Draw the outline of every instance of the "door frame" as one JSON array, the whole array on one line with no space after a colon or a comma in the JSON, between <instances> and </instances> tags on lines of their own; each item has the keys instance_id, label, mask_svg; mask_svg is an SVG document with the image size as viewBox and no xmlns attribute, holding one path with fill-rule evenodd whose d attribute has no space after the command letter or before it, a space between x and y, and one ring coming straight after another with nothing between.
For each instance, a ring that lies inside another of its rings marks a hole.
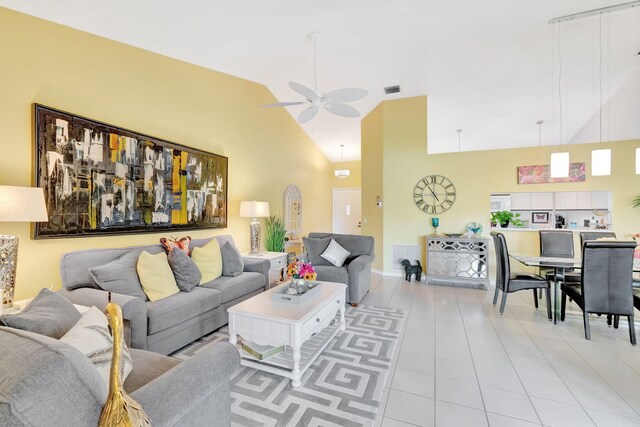
<instances>
[{"instance_id":1,"label":"door frame","mask_svg":"<svg viewBox=\"0 0 640 427\"><path fill-rule=\"evenodd\" d=\"M340 191L341 190L359 190L361 194L362 190L361 187L336 187L332 188L332 231L333 233L336 227L335 224L335 200L336 190ZM361 207L361 216L362 214L362 197L360 201ZM362 217L361 220L359 221L362 221Z\"/></svg>"}]
</instances>

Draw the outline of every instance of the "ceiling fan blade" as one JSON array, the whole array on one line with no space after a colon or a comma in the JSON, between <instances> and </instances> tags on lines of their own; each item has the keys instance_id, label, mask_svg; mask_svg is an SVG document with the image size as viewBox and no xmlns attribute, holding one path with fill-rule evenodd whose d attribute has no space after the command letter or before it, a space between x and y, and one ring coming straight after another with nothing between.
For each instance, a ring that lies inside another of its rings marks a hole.
<instances>
[{"instance_id":1,"label":"ceiling fan blade","mask_svg":"<svg viewBox=\"0 0 640 427\"><path fill-rule=\"evenodd\" d=\"M316 106L311 106L306 109L302 111L298 117L298 122L302 124L307 122L314 118L318 111L318 107Z\"/></svg>"},{"instance_id":2,"label":"ceiling fan blade","mask_svg":"<svg viewBox=\"0 0 640 427\"><path fill-rule=\"evenodd\" d=\"M344 89L339 89L329 92L324 98L329 102L335 102L340 103L351 102L359 100L363 98L368 95L368 91L363 89L349 88L342 88Z\"/></svg>"},{"instance_id":3,"label":"ceiling fan blade","mask_svg":"<svg viewBox=\"0 0 640 427\"><path fill-rule=\"evenodd\" d=\"M330 112L336 115L343 117L347 117L352 118L359 117L360 115L359 111L350 105L338 103L332 104L325 104L324 107Z\"/></svg>"},{"instance_id":4,"label":"ceiling fan blade","mask_svg":"<svg viewBox=\"0 0 640 427\"><path fill-rule=\"evenodd\" d=\"M306 98L310 98L312 99L317 97L315 91L301 84L291 81L289 83L289 87L298 93Z\"/></svg>"},{"instance_id":5,"label":"ceiling fan blade","mask_svg":"<svg viewBox=\"0 0 640 427\"><path fill-rule=\"evenodd\" d=\"M305 102L300 101L302 102L283 102L272 104L261 105L260 107L263 108L269 108L286 107L296 105L304 104Z\"/></svg>"}]
</instances>

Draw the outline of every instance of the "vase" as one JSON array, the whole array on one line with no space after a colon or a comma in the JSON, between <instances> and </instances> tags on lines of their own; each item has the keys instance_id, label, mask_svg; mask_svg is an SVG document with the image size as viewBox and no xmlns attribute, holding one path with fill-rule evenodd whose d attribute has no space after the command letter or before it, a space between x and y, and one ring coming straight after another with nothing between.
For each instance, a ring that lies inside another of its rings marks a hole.
<instances>
[{"instance_id":1,"label":"vase","mask_svg":"<svg viewBox=\"0 0 640 427\"><path fill-rule=\"evenodd\" d=\"M500 226L503 228L508 228L509 224L509 220L506 221L501 223L500 222Z\"/></svg>"},{"instance_id":2,"label":"vase","mask_svg":"<svg viewBox=\"0 0 640 427\"><path fill-rule=\"evenodd\" d=\"M302 294L306 292L307 291L307 287L306 282L303 278L297 278L292 280L292 285L296 290L298 294Z\"/></svg>"}]
</instances>

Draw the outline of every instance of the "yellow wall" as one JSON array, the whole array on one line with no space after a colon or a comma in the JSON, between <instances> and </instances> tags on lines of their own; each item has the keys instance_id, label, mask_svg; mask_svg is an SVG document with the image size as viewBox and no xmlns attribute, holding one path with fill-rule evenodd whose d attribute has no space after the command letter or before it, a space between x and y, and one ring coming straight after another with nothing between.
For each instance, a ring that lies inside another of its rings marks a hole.
<instances>
[{"instance_id":1,"label":"yellow wall","mask_svg":"<svg viewBox=\"0 0 640 427\"><path fill-rule=\"evenodd\" d=\"M345 178L336 178L334 171L342 168L343 166L342 162L333 163L331 166L330 177L331 175L331 182L332 188L361 188L361 161L350 161L348 162L344 162L344 168L350 170L350 176Z\"/></svg>"},{"instance_id":2,"label":"yellow wall","mask_svg":"<svg viewBox=\"0 0 640 427\"><path fill-rule=\"evenodd\" d=\"M282 211L282 196L287 184L296 183L303 192L305 232L331 229L331 183L328 175L333 167L284 109L259 109L259 105L276 102L271 93L262 85L199 67L38 19L0 8L0 98L0 140L4 149L0 161L0 185L32 185L33 163L31 108L35 102L229 157L228 229L189 231L194 238L219 234L231 234L241 250L249 250L248 219L238 217L240 200L268 200L273 211ZM30 240L29 224L0 224L0 233L16 235L20 238L16 299L31 297L41 288L59 284L58 262L61 254L78 249L155 243L162 234L147 234L79 239Z\"/></svg>"},{"instance_id":3,"label":"yellow wall","mask_svg":"<svg viewBox=\"0 0 640 427\"><path fill-rule=\"evenodd\" d=\"M370 194L379 185L369 183L384 178L384 271L391 272L391 244L419 244L424 258L425 236L431 233L430 216L417 209L412 198L412 191L417 181L425 175L438 174L448 177L456 186L457 198L453 208L440 215L440 232L462 232L470 221L480 222L484 228L484 235L489 236L490 193L495 192L522 192L607 190L613 193L613 227L619 238L629 238L631 233L640 232L640 210L630 207L631 200L640 193L640 175L635 175L635 148L640 146L638 141L619 141L605 143L570 145L571 162L587 162L587 180L581 183L517 185L516 167L522 165L548 164L553 147L537 147L426 155L426 121L427 97L411 98L384 102L362 121L363 169L363 194ZM591 149L612 148L612 175L605 177L590 177ZM538 232L514 232L506 231L510 251L535 253L538 249ZM363 154L368 150L379 151L382 144L384 153L382 161L372 153ZM382 172L379 166L381 161L384 165Z\"/></svg>"}]
</instances>

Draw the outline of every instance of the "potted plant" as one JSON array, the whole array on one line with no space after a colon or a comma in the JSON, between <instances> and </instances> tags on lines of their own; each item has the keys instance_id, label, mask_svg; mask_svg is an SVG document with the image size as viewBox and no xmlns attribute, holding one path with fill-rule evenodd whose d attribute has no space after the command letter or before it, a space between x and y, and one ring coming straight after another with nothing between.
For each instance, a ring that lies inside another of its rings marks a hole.
<instances>
[{"instance_id":1,"label":"potted plant","mask_svg":"<svg viewBox=\"0 0 640 427\"><path fill-rule=\"evenodd\" d=\"M283 218L279 215L270 215L265 222L265 247L268 252L284 252L286 230Z\"/></svg>"},{"instance_id":2,"label":"potted plant","mask_svg":"<svg viewBox=\"0 0 640 427\"><path fill-rule=\"evenodd\" d=\"M508 227L510 223L515 227L521 227L525 224L519 219L520 215L519 213L513 213L509 211L500 211L492 213L491 218L491 222L497 226L499 225L503 228Z\"/></svg>"}]
</instances>

